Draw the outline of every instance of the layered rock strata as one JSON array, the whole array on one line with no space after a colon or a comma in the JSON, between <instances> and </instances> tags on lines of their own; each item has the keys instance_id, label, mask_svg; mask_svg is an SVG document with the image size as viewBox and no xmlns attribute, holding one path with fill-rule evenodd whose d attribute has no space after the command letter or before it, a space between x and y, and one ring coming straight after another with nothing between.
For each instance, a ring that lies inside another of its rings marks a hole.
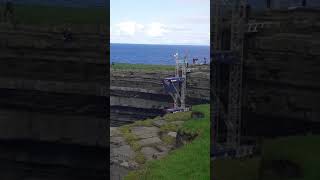
<instances>
[{"instance_id":1,"label":"layered rock strata","mask_svg":"<svg viewBox=\"0 0 320 180\"><path fill-rule=\"evenodd\" d=\"M315 123L319 123L320 115L320 85L319 87L320 67L320 10L298 9L289 11L269 11L254 17L258 21L271 21L280 23L280 26L274 26L270 28L262 29L257 33L248 35L247 48L248 57L246 57L244 68L244 117L244 122L247 127L248 133L264 135L269 134L293 134L311 130L316 128Z\"/></svg>"},{"instance_id":2,"label":"layered rock strata","mask_svg":"<svg viewBox=\"0 0 320 180\"><path fill-rule=\"evenodd\" d=\"M0 129L0 165L2 169L0 173L3 179L102 179L106 178L105 154L107 143L106 134L107 130L106 96L108 84L106 84L107 62L102 60L106 58L106 46L107 40L105 34L106 27L93 28L89 26L71 27L72 41L66 41L63 32L63 27L36 27L24 25L11 26L0 24Z\"/></svg>"},{"instance_id":3,"label":"layered rock strata","mask_svg":"<svg viewBox=\"0 0 320 180\"><path fill-rule=\"evenodd\" d=\"M165 109L172 106L172 99L169 95L165 93L161 80L165 78L174 76L174 71L157 71L153 72L133 70L111 70L111 76L110 81L111 85L110 89L111 121L111 126L117 126L139 120L158 115L163 114ZM209 103L210 99L210 72L209 65L193 65L195 66L190 66L191 72L187 74L187 83L186 104L191 105L205 103Z\"/></svg>"}]
</instances>

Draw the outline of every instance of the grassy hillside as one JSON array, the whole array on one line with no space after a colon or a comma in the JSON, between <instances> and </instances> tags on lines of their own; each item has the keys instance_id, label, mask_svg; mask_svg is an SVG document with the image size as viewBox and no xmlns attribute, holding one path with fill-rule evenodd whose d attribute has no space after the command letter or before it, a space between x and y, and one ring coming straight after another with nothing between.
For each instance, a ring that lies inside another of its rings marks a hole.
<instances>
[{"instance_id":1,"label":"grassy hillside","mask_svg":"<svg viewBox=\"0 0 320 180\"><path fill-rule=\"evenodd\" d=\"M151 161L145 165L143 169L138 171L132 172L126 177L126 180L193 180L210 180L210 120L209 105L199 105L193 107L193 111L199 111L205 114L204 118L202 120L198 120L190 119L184 123L181 130L185 132L192 133L197 133L198 135L196 139L190 143L182 147L171 152L164 158L159 160ZM179 116L179 113L173 115Z\"/></svg>"},{"instance_id":2,"label":"grassy hillside","mask_svg":"<svg viewBox=\"0 0 320 180\"><path fill-rule=\"evenodd\" d=\"M262 157L251 158L240 160L217 160L213 161L213 173L217 179L230 180L271 180L316 180L320 179L320 174L319 170L320 164L320 135L310 135L306 136L295 136L264 140L262 147ZM288 162L292 163L298 169L294 169L291 165L285 164ZM287 162L285 163L278 163L280 162Z\"/></svg>"},{"instance_id":3,"label":"grassy hillside","mask_svg":"<svg viewBox=\"0 0 320 180\"><path fill-rule=\"evenodd\" d=\"M296 136L280 138L272 140L268 140L264 142L263 149L263 157L265 166L272 161L277 160L287 160L297 165L301 172L301 177L293 178L288 178L280 177L273 167L270 169L271 173L265 174L263 180L271 179L278 180L282 179L287 180L316 180L320 179L320 174L319 170L320 164L320 135L308 135L306 136Z\"/></svg>"},{"instance_id":4,"label":"grassy hillside","mask_svg":"<svg viewBox=\"0 0 320 180\"><path fill-rule=\"evenodd\" d=\"M214 177L219 180L219 179L226 180L258 180L259 175L260 159L261 158L249 158L251 159L240 160L236 159L224 160L216 160L212 162L213 171Z\"/></svg>"}]
</instances>

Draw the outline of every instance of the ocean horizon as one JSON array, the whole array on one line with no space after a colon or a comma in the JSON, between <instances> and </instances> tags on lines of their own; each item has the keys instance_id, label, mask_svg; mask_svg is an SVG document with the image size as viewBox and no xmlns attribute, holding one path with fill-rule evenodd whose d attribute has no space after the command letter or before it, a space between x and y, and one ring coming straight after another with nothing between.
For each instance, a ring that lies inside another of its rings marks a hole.
<instances>
[{"instance_id":1,"label":"ocean horizon","mask_svg":"<svg viewBox=\"0 0 320 180\"><path fill-rule=\"evenodd\" d=\"M141 64L148 64L171 65L175 64L174 54L178 53L181 58L187 55L189 63L192 63L192 59L195 58L199 60L200 62L205 60L206 58L207 64L210 60L210 46L202 45L175 45L153 44L134 44L114 43L110 43L110 63L118 63Z\"/></svg>"}]
</instances>

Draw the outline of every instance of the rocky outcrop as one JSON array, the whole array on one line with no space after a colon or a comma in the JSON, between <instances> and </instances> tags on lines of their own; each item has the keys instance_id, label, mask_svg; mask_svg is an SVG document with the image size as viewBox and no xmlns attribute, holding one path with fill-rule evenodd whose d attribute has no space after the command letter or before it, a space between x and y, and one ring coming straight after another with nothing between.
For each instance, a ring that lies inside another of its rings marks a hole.
<instances>
[{"instance_id":1,"label":"rocky outcrop","mask_svg":"<svg viewBox=\"0 0 320 180\"><path fill-rule=\"evenodd\" d=\"M180 136L177 135L178 130L186 120L191 119L191 112L183 112L184 116L179 117L175 120L169 120L164 117L159 117L143 121L138 121L132 124L118 127L110 127L110 162L111 180L119 180L126 176L129 171L136 170L142 167L146 162L163 158L172 150L179 147L175 145L180 142ZM188 142L192 140L189 138Z\"/></svg>"},{"instance_id":2,"label":"rocky outcrop","mask_svg":"<svg viewBox=\"0 0 320 180\"><path fill-rule=\"evenodd\" d=\"M276 134L281 132L285 133L295 133L312 129L312 122L319 122L320 116L320 87L318 82L320 75L320 55L319 51L320 47L320 37L319 10L301 9L289 11L270 11L255 17L259 21L267 21L280 22L280 26L275 27L262 30L255 34L248 35L247 50L248 56L245 61L244 68L244 83L244 105L245 115L244 120L248 128L248 133L259 134L267 134L263 131L268 129ZM257 131L249 127L261 127ZM286 128L289 132L284 132Z\"/></svg>"},{"instance_id":3,"label":"rocky outcrop","mask_svg":"<svg viewBox=\"0 0 320 180\"><path fill-rule=\"evenodd\" d=\"M107 129L106 101L107 85L105 79L107 71L106 67L107 63L101 60L106 59L106 46L107 40L104 31L107 27L92 28L92 26L72 27L73 39L67 43L64 39L62 27L35 27L24 25L11 26L0 24L0 130L0 163L2 179L87 179L106 179L105 165L107 140L105 136Z\"/></svg>"},{"instance_id":4,"label":"rocky outcrop","mask_svg":"<svg viewBox=\"0 0 320 180\"><path fill-rule=\"evenodd\" d=\"M11 122L16 126L17 122L27 121L36 127L29 126L35 131L38 122L41 118L41 123L54 125L55 123L62 129L70 126L57 123L60 119L63 122L70 122L74 119L80 119L76 116L84 116L99 118L106 117L105 110L105 101L101 99L107 94L107 86L105 83L105 75L107 71L105 65L108 63L101 61L105 56L105 46L106 38L101 37L103 28L96 30L81 28L74 29L73 35L74 39L70 42L65 42L63 39L62 27L36 27L21 25L14 28L6 25L1 24L0 33L0 45L1 51L0 60L0 83L1 99L0 106L3 113L3 122L7 118L12 118ZM13 118L16 111L25 112L21 117ZM80 118L83 124L87 124L91 118ZM54 121L49 119L49 116L56 116L63 116ZM57 136L50 138L55 141L60 138L65 138ZM103 124L103 120L97 120L96 125ZM1 128L11 128L9 123L5 126ZM89 141L82 145L97 143ZM38 134L30 131L25 134ZM83 128L82 133L87 132ZM44 131L44 133L49 133L49 131ZM70 121L62 120L69 119Z\"/></svg>"},{"instance_id":5,"label":"rocky outcrop","mask_svg":"<svg viewBox=\"0 0 320 180\"><path fill-rule=\"evenodd\" d=\"M111 76L110 81L111 85L110 90L111 117L111 125L115 126L128 123L136 120L163 114L165 109L171 107L172 99L169 95L165 93L161 81L164 78L174 76L174 71L157 71L153 72L133 70L115 70L111 69ZM210 97L210 72L209 65L195 65L190 67L191 71L187 76L187 86L186 103L190 105L205 103L209 103ZM130 114L136 114L135 116L131 116Z\"/></svg>"}]
</instances>

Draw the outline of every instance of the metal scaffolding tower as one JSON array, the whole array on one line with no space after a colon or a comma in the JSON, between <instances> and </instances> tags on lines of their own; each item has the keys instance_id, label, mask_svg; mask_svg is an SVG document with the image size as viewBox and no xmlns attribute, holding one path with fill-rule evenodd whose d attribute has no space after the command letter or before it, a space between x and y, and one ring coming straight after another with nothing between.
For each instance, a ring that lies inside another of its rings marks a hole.
<instances>
[{"instance_id":1,"label":"metal scaffolding tower","mask_svg":"<svg viewBox=\"0 0 320 180\"><path fill-rule=\"evenodd\" d=\"M190 110L186 107L185 103L187 76L186 77L187 71L187 56L182 59L180 59L178 53L174 55L176 63L175 73L175 77L171 77L163 79L163 83L165 90L173 99L174 105L173 109L168 109L168 112L177 112L186 111Z\"/></svg>"},{"instance_id":2,"label":"metal scaffolding tower","mask_svg":"<svg viewBox=\"0 0 320 180\"><path fill-rule=\"evenodd\" d=\"M244 35L246 27L246 21L247 15L246 11L247 7L247 0L213 0L214 18L213 46L214 48L212 65L213 69L212 80L213 102L213 147L214 151L218 148L225 148L236 149L240 147L241 114L242 75L243 67L243 57ZM223 85L223 81L228 81L228 85ZM225 67L224 72L220 72L222 67ZM218 129L224 126L224 130Z\"/></svg>"},{"instance_id":3,"label":"metal scaffolding tower","mask_svg":"<svg viewBox=\"0 0 320 180\"><path fill-rule=\"evenodd\" d=\"M212 57L211 89L213 97L212 111L212 156L217 157L227 152L227 154L238 157L247 155L253 152L255 147L253 146L240 144L241 131L242 101L243 66L244 56L244 49L245 33L256 33L263 29L272 27L276 25L279 26L280 22L257 22L254 20L249 21L249 8L247 0L213 0L213 15L214 19L213 24L212 40L211 40L213 48Z\"/></svg>"}]
</instances>

